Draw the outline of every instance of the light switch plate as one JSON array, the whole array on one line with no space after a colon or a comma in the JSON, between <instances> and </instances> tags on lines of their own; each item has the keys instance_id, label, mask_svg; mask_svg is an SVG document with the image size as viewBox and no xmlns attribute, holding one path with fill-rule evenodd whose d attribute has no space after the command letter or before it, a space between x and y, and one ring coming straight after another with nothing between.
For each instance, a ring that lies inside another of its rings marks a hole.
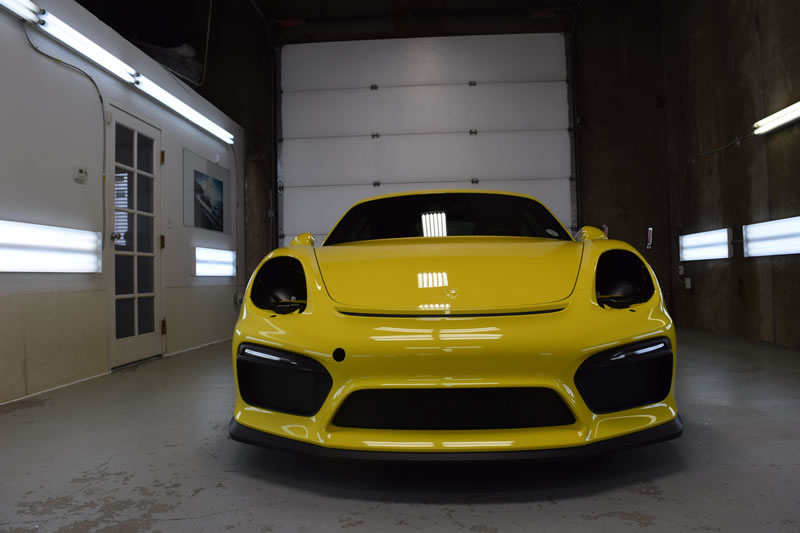
<instances>
[{"instance_id":1,"label":"light switch plate","mask_svg":"<svg viewBox=\"0 0 800 533\"><path fill-rule=\"evenodd\" d=\"M88 169L85 167L79 165L75 165L73 169L73 178L75 182L81 183L85 183L88 178Z\"/></svg>"}]
</instances>

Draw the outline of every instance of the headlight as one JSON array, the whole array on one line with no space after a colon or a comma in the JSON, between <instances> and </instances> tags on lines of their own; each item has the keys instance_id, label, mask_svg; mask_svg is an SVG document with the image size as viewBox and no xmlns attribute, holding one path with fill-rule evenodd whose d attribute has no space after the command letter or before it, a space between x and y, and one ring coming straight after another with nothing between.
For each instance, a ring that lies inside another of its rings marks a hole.
<instances>
[{"instance_id":1,"label":"headlight","mask_svg":"<svg viewBox=\"0 0 800 533\"><path fill-rule=\"evenodd\" d=\"M617 309L629 307L634 304L646 302L654 295L655 289L648 269L641 259L631 252L624 250L611 250L603 253L599 258L596 273L595 286L597 303L602 307L608 306Z\"/></svg>"},{"instance_id":2,"label":"headlight","mask_svg":"<svg viewBox=\"0 0 800 533\"><path fill-rule=\"evenodd\" d=\"M305 309L307 301L307 291L305 274L301 263L297 259L287 256L280 256L269 260L263 264L254 278L249 298L256 307L282 314L288 314L296 311L301 312Z\"/></svg>"}]
</instances>

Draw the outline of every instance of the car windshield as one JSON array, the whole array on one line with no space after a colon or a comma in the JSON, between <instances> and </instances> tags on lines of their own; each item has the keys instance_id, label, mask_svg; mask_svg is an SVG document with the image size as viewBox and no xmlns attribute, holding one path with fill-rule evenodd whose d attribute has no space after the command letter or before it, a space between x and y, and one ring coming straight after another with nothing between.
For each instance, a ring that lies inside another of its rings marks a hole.
<instances>
[{"instance_id":1,"label":"car windshield","mask_svg":"<svg viewBox=\"0 0 800 533\"><path fill-rule=\"evenodd\" d=\"M370 240L415 237L472 236L497 236L534 237L565 240L572 240L559 222L544 206L532 199L516 196L497 194L465 193L434 193L383 198L359 204L350 209L331 232L324 245Z\"/></svg>"}]
</instances>

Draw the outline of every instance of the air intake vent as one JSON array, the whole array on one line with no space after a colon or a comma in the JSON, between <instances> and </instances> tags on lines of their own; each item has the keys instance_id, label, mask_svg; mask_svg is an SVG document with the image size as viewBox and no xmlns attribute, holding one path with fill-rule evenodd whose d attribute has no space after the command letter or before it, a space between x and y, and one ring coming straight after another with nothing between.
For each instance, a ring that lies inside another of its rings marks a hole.
<instances>
[{"instance_id":1,"label":"air intake vent","mask_svg":"<svg viewBox=\"0 0 800 533\"><path fill-rule=\"evenodd\" d=\"M590 357L582 363L575 375L575 384L588 407L595 413L607 413L646 405L662 401L669 393L672 381L673 357L669 340L663 337L601 352Z\"/></svg>"},{"instance_id":2,"label":"air intake vent","mask_svg":"<svg viewBox=\"0 0 800 533\"><path fill-rule=\"evenodd\" d=\"M305 416L311 416L317 413L324 402L332 385L331 376L320 363L310 358L258 345L242 344L239 349L236 361L238 384L241 397L247 404L266 409Z\"/></svg>"},{"instance_id":3,"label":"air intake vent","mask_svg":"<svg viewBox=\"0 0 800 533\"><path fill-rule=\"evenodd\" d=\"M545 388L471 388L467 389L392 389L356 391L346 398L333 421L335 426L377 429L419 430L467 430L525 428L567 425L575 422L574 416L559 395L553 390Z\"/></svg>"}]
</instances>

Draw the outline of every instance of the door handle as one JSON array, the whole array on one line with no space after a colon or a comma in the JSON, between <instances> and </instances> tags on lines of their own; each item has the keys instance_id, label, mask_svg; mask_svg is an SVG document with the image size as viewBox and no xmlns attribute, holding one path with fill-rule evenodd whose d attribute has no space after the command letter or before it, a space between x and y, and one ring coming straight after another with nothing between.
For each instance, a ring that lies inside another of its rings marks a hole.
<instances>
[{"instance_id":1,"label":"door handle","mask_svg":"<svg viewBox=\"0 0 800 533\"><path fill-rule=\"evenodd\" d=\"M122 233L116 232L112 232L110 235L110 237L111 241L115 241L121 239L122 239L123 236Z\"/></svg>"},{"instance_id":2,"label":"door handle","mask_svg":"<svg viewBox=\"0 0 800 533\"><path fill-rule=\"evenodd\" d=\"M648 249L652 249L653 241L653 227L648 227L647 234L647 241L646 248Z\"/></svg>"}]
</instances>

